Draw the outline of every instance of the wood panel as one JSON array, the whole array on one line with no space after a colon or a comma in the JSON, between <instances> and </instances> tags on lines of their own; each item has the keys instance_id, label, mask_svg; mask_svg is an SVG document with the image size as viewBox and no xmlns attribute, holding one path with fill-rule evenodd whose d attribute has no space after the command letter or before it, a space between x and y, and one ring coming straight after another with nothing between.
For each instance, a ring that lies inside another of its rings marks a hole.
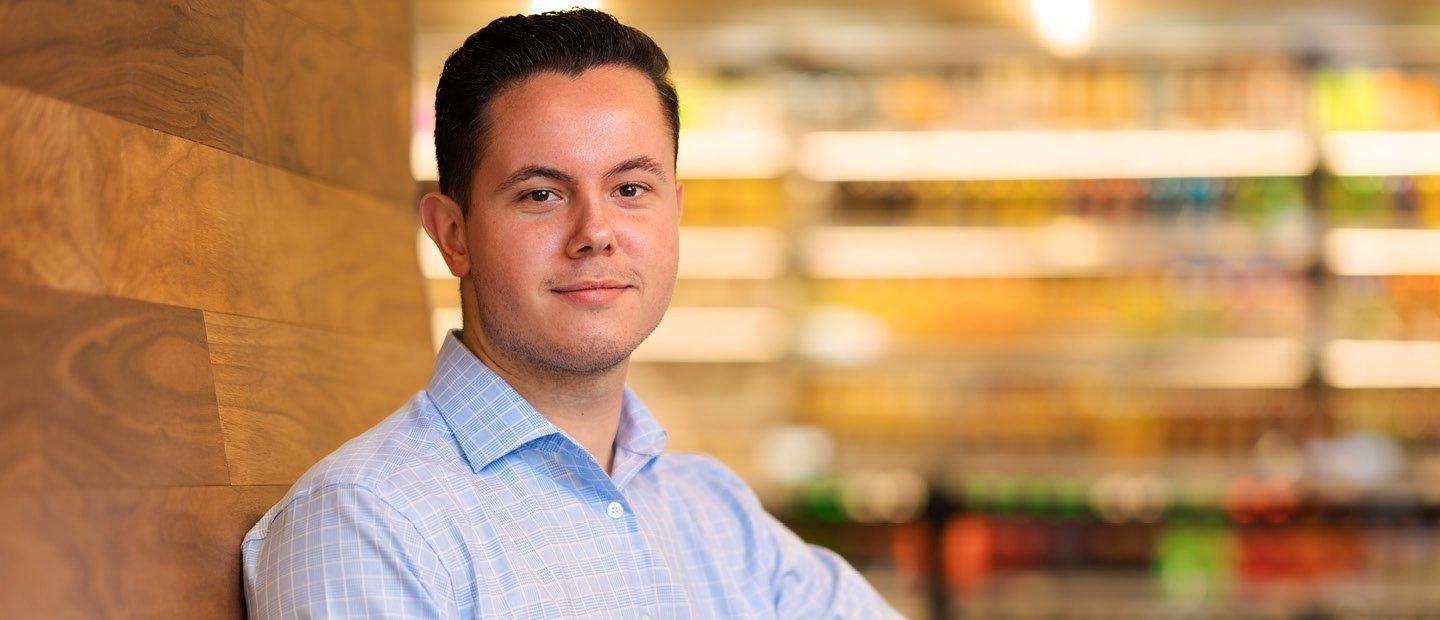
<instances>
[{"instance_id":1,"label":"wood panel","mask_svg":"<svg viewBox=\"0 0 1440 620\"><path fill-rule=\"evenodd\" d=\"M0 424L5 450L0 459L0 484L13 488L191 485L227 484L228 478L202 316L199 311L107 297L62 292L0 281L0 341L6 344L0 355L0 409L7 421Z\"/></svg>"},{"instance_id":2,"label":"wood panel","mask_svg":"<svg viewBox=\"0 0 1440 620\"><path fill-rule=\"evenodd\" d=\"M410 96L408 53L391 59L364 53L349 42L263 0L252 0L246 4L244 35L245 153L253 158L386 199L398 209L413 202L415 189L408 163ZM399 24L390 24L392 36L400 35ZM318 8L311 10L320 14L329 10Z\"/></svg>"},{"instance_id":3,"label":"wood panel","mask_svg":"<svg viewBox=\"0 0 1440 620\"><path fill-rule=\"evenodd\" d=\"M410 3L399 0L329 0L318 2L311 0L267 0L272 3L304 19L312 25L338 36L363 49L389 60L407 62L412 53L410 33L413 29L413 11Z\"/></svg>"},{"instance_id":4,"label":"wood panel","mask_svg":"<svg viewBox=\"0 0 1440 620\"><path fill-rule=\"evenodd\" d=\"M0 87L0 169L4 174L5 191L0 191L0 211L5 225L0 226L0 276L66 290L100 293L105 290L100 265L100 241L98 225L97 193L92 190L105 171L120 168L116 151L77 148L75 143L90 144L97 140L92 128L78 123L70 106L55 105L48 98L31 95L12 88ZM74 134L74 139L57 137L56 132L27 129L63 127Z\"/></svg>"},{"instance_id":5,"label":"wood panel","mask_svg":"<svg viewBox=\"0 0 1440 620\"><path fill-rule=\"evenodd\" d=\"M247 232L237 235L237 242L251 245L236 249L235 259L248 262L247 275L272 280L276 293L290 292L275 300L281 312L241 312L235 313L333 328L350 334L381 337L404 342L429 341L428 307L414 239L418 224L414 214L356 192L344 190L270 167L242 162L236 190L248 194L247 201L231 210L231 215L247 219Z\"/></svg>"},{"instance_id":6,"label":"wood panel","mask_svg":"<svg viewBox=\"0 0 1440 620\"><path fill-rule=\"evenodd\" d=\"M434 355L426 340L400 344L381 340L337 335L305 327L224 314L206 313L205 317L232 484L290 484L314 462L391 413L425 385Z\"/></svg>"},{"instance_id":7,"label":"wood panel","mask_svg":"<svg viewBox=\"0 0 1440 620\"><path fill-rule=\"evenodd\" d=\"M70 0L8 0L0 5L0 81L56 97L152 128L238 153L242 145L242 7L226 0Z\"/></svg>"},{"instance_id":8,"label":"wood panel","mask_svg":"<svg viewBox=\"0 0 1440 620\"><path fill-rule=\"evenodd\" d=\"M242 536L308 465L395 409L423 385L430 366L429 317L414 244L413 185L408 171L410 3L405 0L0 0L0 280L0 587L0 617L243 617L240 547Z\"/></svg>"},{"instance_id":9,"label":"wood panel","mask_svg":"<svg viewBox=\"0 0 1440 620\"><path fill-rule=\"evenodd\" d=\"M0 147L0 159L14 179L0 205L20 216L0 234L0 256L13 257L0 271L27 282L89 292L97 288L122 297L328 327L343 332L409 340L427 339L428 321L414 243L414 216L361 193L341 189L157 131L146 129L82 108L14 88L0 87L0 133L15 138Z\"/></svg>"},{"instance_id":10,"label":"wood panel","mask_svg":"<svg viewBox=\"0 0 1440 620\"><path fill-rule=\"evenodd\" d=\"M0 491L0 592L7 618L48 618L145 617L188 618L244 617L239 542L244 534L285 491L285 487L247 487L215 486L109 490L45 491Z\"/></svg>"},{"instance_id":11,"label":"wood panel","mask_svg":"<svg viewBox=\"0 0 1440 620\"><path fill-rule=\"evenodd\" d=\"M57 98L148 127L371 194L401 209L415 199L408 164L410 85L410 9L404 2L283 2L284 9L266 0L171 0L164 2L141 0L15 0L0 3L0 81Z\"/></svg>"}]
</instances>

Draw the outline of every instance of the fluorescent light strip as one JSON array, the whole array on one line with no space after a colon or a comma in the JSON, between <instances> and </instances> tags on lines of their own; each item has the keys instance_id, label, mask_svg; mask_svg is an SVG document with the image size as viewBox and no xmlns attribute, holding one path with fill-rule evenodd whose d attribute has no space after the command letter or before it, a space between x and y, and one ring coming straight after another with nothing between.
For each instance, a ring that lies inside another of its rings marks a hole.
<instances>
[{"instance_id":1,"label":"fluorescent light strip","mask_svg":"<svg viewBox=\"0 0 1440 620\"><path fill-rule=\"evenodd\" d=\"M790 142L782 131L770 129L738 129L688 129L680 131L677 176L683 179L765 179L780 177L790 167Z\"/></svg>"},{"instance_id":2,"label":"fluorescent light strip","mask_svg":"<svg viewBox=\"0 0 1440 620\"><path fill-rule=\"evenodd\" d=\"M435 243L431 240L424 228L417 228L417 251L422 274L426 279L454 279L447 264Z\"/></svg>"},{"instance_id":3,"label":"fluorescent light strip","mask_svg":"<svg viewBox=\"0 0 1440 620\"><path fill-rule=\"evenodd\" d=\"M668 309L660 324L634 352L631 359L638 362L774 362L784 357L789 347L790 328L784 313L771 308L734 307L673 307ZM456 307L432 309L432 345L438 352L450 328L461 328L461 310Z\"/></svg>"},{"instance_id":4,"label":"fluorescent light strip","mask_svg":"<svg viewBox=\"0 0 1440 620\"><path fill-rule=\"evenodd\" d=\"M680 227L680 236L678 277L688 279L769 279L782 275L786 267L785 242L784 236L779 229L761 227Z\"/></svg>"},{"instance_id":5,"label":"fluorescent light strip","mask_svg":"<svg viewBox=\"0 0 1440 620\"><path fill-rule=\"evenodd\" d=\"M655 330L632 354L632 360L642 362L771 362L781 360L789 349L790 327L784 314L777 309L757 307L671 307Z\"/></svg>"},{"instance_id":6,"label":"fluorescent light strip","mask_svg":"<svg viewBox=\"0 0 1440 620\"><path fill-rule=\"evenodd\" d=\"M811 276L829 278L881 278L1030 277L1090 274L1144 259L1159 249L1142 247L1146 231L1107 227L1067 218L1043 227L917 227L883 226L817 227L804 232L801 251L803 264Z\"/></svg>"},{"instance_id":7,"label":"fluorescent light strip","mask_svg":"<svg viewBox=\"0 0 1440 620\"><path fill-rule=\"evenodd\" d=\"M1440 131L1330 131L1322 137L1322 152L1327 165L1336 175L1427 175L1440 174Z\"/></svg>"},{"instance_id":8,"label":"fluorescent light strip","mask_svg":"<svg viewBox=\"0 0 1440 620\"><path fill-rule=\"evenodd\" d=\"M935 227L856 227L817 228L806 231L802 239L802 260L809 275L825 278L1028 277L1042 274L1046 270L1033 252L1032 233L1020 228L1007 229L1001 228L974 229Z\"/></svg>"},{"instance_id":9,"label":"fluorescent light strip","mask_svg":"<svg viewBox=\"0 0 1440 620\"><path fill-rule=\"evenodd\" d=\"M679 231L680 249L678 277L686 279L730 279L745 280L768 279L780 276L785 271L786 252L784 235L778 229L762 227L681 227ZM416 243L422 274L429 279L454 279L438 248L423 229L418 229Z\"/></svg>"},{"instance_id":10,"label":"fluorescent light strip","mask_svg":"<svg viewBox=\"0 0 1440 620\"><path fill-rule=\"evenodd\" d=\"M450 329L457 329L462 327L462 313L459 307L448 307L446 308L436 308L432 310L432 345L435 351L439 352Z\"/></svg>"},{"instance_id":11,"label":"fluorescent light strip","mask_svg":"<svg viewBox=\"0 0 1440 620\"><path fill-rule=\"evenodd\" d=\"M814 132L801 137L797 167L806 177L827 181L1143 178L1258 176L1290 176L1307 174L1315 168L1317 157L1313 143L1304 132L1297 130L1121 130L1113 131L1020 131Z\"/></svg>"},{"instance_id":12,"label":"fluorescent light strip","mask_svg":"<svg viewBox=\"0 0 1440 620\"><path fill-rule=\"evenodd\" d=\"M413 179L420 181L438 181L438 165L435 155L434 137L430 131L419 131L412 134L410 150L410 160Z\"/></svg>"},{"instance_id":13,"label":"fluorescent light strip","mask_svg":"<svg viewBox=\"0 0 1440 620\"><path fill-rule=\"evenodd\" d=\"M1062 217L1043 227L953 227L866 226L815 227L803 232L800 258L809 276L838 278L1055 277L1098 274L1131 266L1159 264L1176 256L1191 254L1247 254L1277 258L1293 269L1305 269L1314 261L1314 247L1305 235L1260 235L1245 226L1219 224L1206 226L1111 225L1074 217Z\"/></svg>"},{"instance_id":14,"label":"fluorescent light strip","mask_svg":"<svg viewBox=\"0 0 1440 620\"><path fill-rule=\"evenodd\" d=\"M1440 230L1422 229L1333 229L1326 234L1324 242L1324 255L1326 263L1334 274L1354 276L1387 275L1440 274Z\"/></svg>"},{"instance_id":15,"label":"fluorescent light strip","mask_svg":"<svg viewBox=\"0 0 1440 620\"><path fill-rule=\"evenodd\" d=\"M677 175L681 179L767 179L782 176L790 164L791 151L789 141L782 131L768 129L689 129L681 131ZM412 174L417 181L438 181L438 170L432 133L425 131L412 133L410 157Z\"/></svg>"},{"instance_id":16,"label":"fluorescent light strip","mask_svg":"<svg viewBox=\"0 0 1440 620\"><path fill-rule=\"evenodd\" d=\"M1220 338L1194 341L1175 345L1150 365L1152 383L1169 387L1231 389L1260 388L1292 388L1301 386L1307 381L1312 368L1309 348L1300 340L1288 338Z\"/></svg>"},{"instance_id":17,"label":"fluorescent light strip","mask_svg":"<svg viewBox=\"0 0 1440 620\"><path fill-rule=\"evenodd\" d=\"M1354 340L1335 340L1326 344L1322 358L1322 371L1327 383L1340 388L1440 388L1440 341Z\"/></svg>"}]
</instances>

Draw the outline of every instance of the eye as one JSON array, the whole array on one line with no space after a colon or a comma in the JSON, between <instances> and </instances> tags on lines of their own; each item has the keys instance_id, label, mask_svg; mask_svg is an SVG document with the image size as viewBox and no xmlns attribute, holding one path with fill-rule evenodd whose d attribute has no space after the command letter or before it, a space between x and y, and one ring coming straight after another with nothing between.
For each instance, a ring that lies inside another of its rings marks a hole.
<instances>
[{"instance_id":1,"label":"eye","mask_svg":"<svg viewBox=\"0 0 1440 620\"><path fill-rule=\"evenodd\" d=\"M617 191L621 197L632 198L637 197L647 189L646 187L637 183L628 183L620 186Z\"/></svg>"},{"instance_id":2,"label":"eye","mask_svg":"<svg viewBox=\"0 0 1440 620\"><path fill-rule=\"evenodd\" d=\"M521 198L535 202L545 202L555 197L555 192L548 189L536 189L525 192Z\"/></svg>"}]
</instances>

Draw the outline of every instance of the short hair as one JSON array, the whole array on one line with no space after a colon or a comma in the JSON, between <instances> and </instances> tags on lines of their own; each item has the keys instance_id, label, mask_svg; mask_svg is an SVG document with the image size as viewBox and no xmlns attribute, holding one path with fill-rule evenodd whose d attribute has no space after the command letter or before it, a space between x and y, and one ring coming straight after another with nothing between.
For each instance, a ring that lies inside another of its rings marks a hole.
<instances>
[{"instance_id":1,"label":"short hair","mask_svg":"<svg viewBox=\"0 0 1440 620\"><path fill-rule=\"evenodd\" d=\"M488 105L503 89L536 74L549 71L575 76L601 65L619 65L635 69L646 75L655 87L678 154L678 96L668 75L670 62L652 38L603 12L586 8L529 15L515 15L498 18L467 38L445 61L436 91L434 133L440 192L459 202L463 213L468 213L472 178L483 153L489 129Z\"/></svg>"}]
</instances>

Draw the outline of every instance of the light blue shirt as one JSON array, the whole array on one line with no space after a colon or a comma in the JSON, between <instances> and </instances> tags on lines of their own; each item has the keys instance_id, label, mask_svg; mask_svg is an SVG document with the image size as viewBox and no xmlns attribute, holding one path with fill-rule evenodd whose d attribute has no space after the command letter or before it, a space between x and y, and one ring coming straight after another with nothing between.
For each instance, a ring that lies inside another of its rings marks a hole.
<instances>
[{"instance_id":1,"label":"light blue shirt","mask_svg":"<svg viewBox=\"0 0 1440 620\"><path fill-rule=\"evenodd\" d=\"M805 543L765 511L747 485L717 460L699 453L665 452L666 433L627 385L614 450L613 474L607 475L590 453L549 421L467 349L452 330L441 349L428 385L390 416L313 466L249 532L242 543L245 594L252 617L603 618L866 618L899 616L852 567L832 551Z\"/></svg>"}]
</instances>

